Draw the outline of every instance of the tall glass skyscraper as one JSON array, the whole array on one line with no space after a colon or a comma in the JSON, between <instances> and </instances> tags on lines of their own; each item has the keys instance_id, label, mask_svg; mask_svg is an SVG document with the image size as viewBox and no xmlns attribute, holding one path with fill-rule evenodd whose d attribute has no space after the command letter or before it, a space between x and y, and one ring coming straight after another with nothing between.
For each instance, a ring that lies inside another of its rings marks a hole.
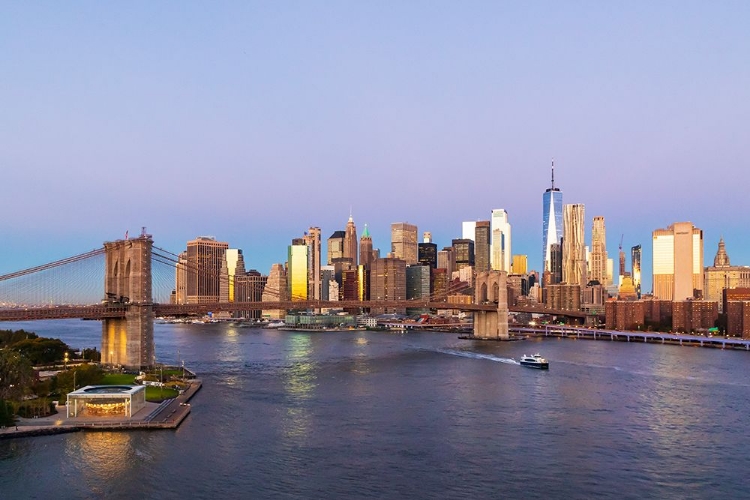
<instances>
[{"instance_id":1,"label":"tall glass skyscraper","mask_svg":"<svg viewBox=\"0 0 750 500\"><path fill-rule=\"evenodd\" d=\"M560 243L562 238L563 226L562 206L563 202L562 192L554 186L554 160L552 163L552 178L551 187L547 189L543 195L543 260L544 272L551 272L551 262L550 249L551 245Z\"/></svg>"}]
</instances>

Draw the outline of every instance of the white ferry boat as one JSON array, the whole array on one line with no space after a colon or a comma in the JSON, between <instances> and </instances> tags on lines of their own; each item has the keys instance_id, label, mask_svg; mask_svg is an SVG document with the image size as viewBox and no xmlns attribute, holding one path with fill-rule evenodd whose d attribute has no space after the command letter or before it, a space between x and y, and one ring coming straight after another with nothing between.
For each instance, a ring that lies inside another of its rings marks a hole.
<instances>
[{"instance_id":1,"label":"white ferry boat","mask_svg":"<svg viewBox=\"0 0 750 500\"><path fill-rule=\"evenodd\" d=\"M520 365L540 369L549 369L549 362L538 353L531 355L522 355L520 359Z\"/></svg>"}]
</instances>

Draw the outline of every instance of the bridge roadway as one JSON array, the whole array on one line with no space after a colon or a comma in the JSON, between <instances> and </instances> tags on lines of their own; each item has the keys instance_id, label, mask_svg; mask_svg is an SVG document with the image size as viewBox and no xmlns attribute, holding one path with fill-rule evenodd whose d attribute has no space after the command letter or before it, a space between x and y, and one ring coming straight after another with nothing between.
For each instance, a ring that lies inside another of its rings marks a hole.
<instances>
[{"instance_id":1,"label":"bridge roadway","mask_svg":"<svg viewBox=\"0 0 750 500\"><path fill-rule=\"evenodd\" d=\"M497 305L493 303L485 304L462 304L425 300L363 301L348 301L288 301L266 302L215 302L199 304L153 304L154 316L175 316L204 315L208 313L268 310L280 309L285 310L330 309L385 308L402 308L449 309L467 312L486 311L497 311ZM63 306L21 307L0 309L0 321L16 321L76 318L99 320L109 318L124 318L128 307L137 307L137 304L126 304L109 303L83 306ZM583 319L588 315L583 311L552 310L539 306L510 306L509 312L523 312Z\"/></svg>"}]
</instances>

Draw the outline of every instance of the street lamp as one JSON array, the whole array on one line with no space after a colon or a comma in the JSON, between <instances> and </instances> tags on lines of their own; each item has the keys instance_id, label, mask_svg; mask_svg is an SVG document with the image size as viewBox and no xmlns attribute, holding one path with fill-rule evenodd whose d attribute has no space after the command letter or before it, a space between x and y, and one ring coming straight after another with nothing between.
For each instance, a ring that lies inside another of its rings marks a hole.
<instances>
[{"instance_id":1,"label":"street lamp","mask_svg":"<svg viewBox=\"0 0 750 500\"><path fill-rule=\"evenodd\" d=\"M69 358L69 353L66 351L64 354L64 362L65 368L67 371L67 365Z\"/></svg>"}]
</instances>

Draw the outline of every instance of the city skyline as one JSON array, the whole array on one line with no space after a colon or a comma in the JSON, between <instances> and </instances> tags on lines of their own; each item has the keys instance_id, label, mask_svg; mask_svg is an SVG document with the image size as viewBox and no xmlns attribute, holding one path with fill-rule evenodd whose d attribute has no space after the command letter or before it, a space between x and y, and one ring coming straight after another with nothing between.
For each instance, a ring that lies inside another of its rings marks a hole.
<instances>
[{"instance_id":1,"label":"city skyline","mask_svg":"<svg viewBox=\"0 0 750 500\"><path fill-rule=\"evenodd\" d=\"M15 271L82 252L146 227L160 246L176 252L196 236L213 235L243 250L246 268L268 273L273 263L283 262L289 242L310 227L321 227L324 236L344 228L350 211L360 231L368 224L375 247L388 254L390 224L403 220L431 233L440 249L461 235L461 222L491 219L491 209L505 208L513 228L512 254L528 255L528 268L541 271L540 234L541 194L549 184L549 161L555 157L556 180L567 202L585 205L586 245L591 245L591 217L605 217L608 249L642 245L643 292L651 291L651 232L687 220L704 231L704 266L709 265L722 236L733 264L750 264L750 240L742 219L750 133L744 119L750 112L750 70L744 62L750 43L746 25L750 9L747 3L635 2L627 5L587 4L354 4L332 2L323 4L228 3L210 7L189 3L176 10L160 5L8 4L0 18L4 49L0 54L8 77L3 83L0 158L6 190L0 227L0 273Z\"/></svg>"}]
</instances>

